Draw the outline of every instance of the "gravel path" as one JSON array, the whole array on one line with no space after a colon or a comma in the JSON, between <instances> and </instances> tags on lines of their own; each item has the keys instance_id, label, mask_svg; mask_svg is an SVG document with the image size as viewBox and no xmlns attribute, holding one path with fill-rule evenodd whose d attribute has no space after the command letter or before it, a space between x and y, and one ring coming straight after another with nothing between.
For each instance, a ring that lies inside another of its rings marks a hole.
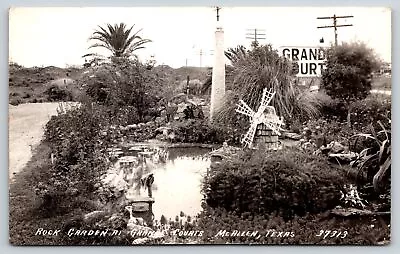
<instances>
[{"instance_id":1,"label":"gravel path","mask_svg":"<svg viewBox=\"0 0 400 254\"><path fill-rule=\"evenodd\" d=\"M44 132L44 127L52 115L56 115L56 109L59 103L29 103L27 104L21 104L17 106L9 105L9 179L12 179L13 175L22 169L32 156L32 149L39 144Z\"/></svg>"}]
</instances>

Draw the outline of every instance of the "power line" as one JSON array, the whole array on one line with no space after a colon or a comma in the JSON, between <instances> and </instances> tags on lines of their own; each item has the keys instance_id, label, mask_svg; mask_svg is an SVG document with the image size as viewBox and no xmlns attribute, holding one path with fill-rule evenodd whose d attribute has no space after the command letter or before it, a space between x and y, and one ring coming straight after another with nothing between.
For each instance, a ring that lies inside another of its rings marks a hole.
<instances>
[{"instance_id":1,"label":"power line","mask_svg":"<svg viewBox=\"0 0 400 254\"><path fill-rule=\"evenodd\" d=\"M202 64L203 56L209 55L213 55L213 51L215 50L209 50L210 53L206 53L208 52L206 49L206 51L200 48L199 51L198 56L199 54L199 67L202 67Z\"/></svg>"},{"instance_id":2,"label":"power line","mask_svg":"<svg viewBox=\"0 0 400 254\"><path fill-rule=\"evenodd\" d=\"M266 37L265 29L260 29L254 28L256 29L247 29L246 35L246 39L251 39L254 44L254 45L258 45L258 40L264 40L266 39L265 35Z\"/></svg>"},{"instance_id":3,"label":"power line","mask_svg":"<svg viewBox=\"0 0 400 254\"><path fill-rule=\"evenodd\" d=\"M317 17L317 19L333 19L333 25L329 26L319 26L316 28L334 28L335 42L335 46L337 46L338 42L337 36L338 38L337 28L340 27L345 27L354 26L351 24L337 25L337 19L342 18L352 18L355 16L338 16L334 15L331 17Z\"/></svg>"}]
</instances>

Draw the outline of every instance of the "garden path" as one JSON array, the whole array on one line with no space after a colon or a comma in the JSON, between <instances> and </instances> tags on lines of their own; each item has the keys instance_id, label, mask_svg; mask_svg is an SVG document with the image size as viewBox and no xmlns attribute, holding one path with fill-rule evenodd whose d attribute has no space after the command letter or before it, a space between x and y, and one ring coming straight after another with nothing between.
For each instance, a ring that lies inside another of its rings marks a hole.
<instances>
[{"instance_id":1,"label":"garden path","mask_svg":"<svg viewBox=\"0 0 400 254\"><path fill-rule=\"evenodd\" d=\"M32 150L39 144L44 132L44 126L49 120L51 116L57 114L56 109L59 103L29 103L16 106L9 105L9 156L9 179L12 179L13 175L21 170L30 159L32 155Z\"/></svg>"}]
</instances>

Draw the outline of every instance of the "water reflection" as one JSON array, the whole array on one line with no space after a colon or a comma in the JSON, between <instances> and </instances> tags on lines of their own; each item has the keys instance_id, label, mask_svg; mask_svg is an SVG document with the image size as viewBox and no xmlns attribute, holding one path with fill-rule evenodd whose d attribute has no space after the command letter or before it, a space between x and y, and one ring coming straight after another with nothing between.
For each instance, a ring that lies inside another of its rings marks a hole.
<instances>
[{"instance_id":1,"label":"water reflection","mask_svg":"<svg viewBox=\"0 0 400 254\"><path fill-rule=\"evenodd\" d=\"M161 215L172 219L182 211L188 215L193 216L201 211L201 201L203 197L201 193L201 182L205 173L210 165L210 159L204 156L204 153L210 150L194 151L186 148L189 154L192 153L201 153L196 156L178 156L170 158L163 166L163 170L157 170L154 174L157 190L154 190L153 195L155 199L155 203L153 207L153 212L156 219L160 219ZM174 153L170 150L170 156Z\"/></svg>"},{"instance_id":2,"label":"water reflection","mask_svg":"<svg viewBox=\"0 0 400 254\"><path fill-rule=\"evenodd\" d=\"M154 198L155 202L152 207L155 220L160 220L161 215L172 219L182 211L187 215L192 217L201 211L201 202L202 198L201 189L201 184L203 177L210 165L210 159L208 155L209 149L195 147L183 148L171 148L167 149L153 148L133 147L129 149L115 149L118 153L118 158L115 164L103 178L103 183L118 191L122 191L127 199L133 202L149 197ZM147 182L151 180L150 184Z\"/></svg>"}]
</instances>

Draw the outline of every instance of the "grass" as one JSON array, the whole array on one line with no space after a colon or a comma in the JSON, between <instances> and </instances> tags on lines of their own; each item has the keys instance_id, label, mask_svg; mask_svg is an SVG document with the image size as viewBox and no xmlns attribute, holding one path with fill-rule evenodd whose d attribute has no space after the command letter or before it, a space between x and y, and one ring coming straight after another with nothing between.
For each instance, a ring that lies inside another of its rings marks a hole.
<instances>
[{"instance_id":1,"label":"grass","mask_svg":"<svg viewBox=\"0 0 400 254\"><path fill-rule=\"evenodd\" d=\"M50 154L50 148L42 142L37 148L28 164L22 171L15 175L14 180L11 182L9 190L9 231L10 243L16 245L30 245L34 243L41 244L51 243L54 239L48 239L45 237L38 237L34 235L37 229L45 226L54 227L61 224L61 220L56 217L54 218L40 218L40 214L38 214L39 203L35 196L33 187L41 177L46 177L50 164L49 158Z\"/></svg>"}]
</instances>

